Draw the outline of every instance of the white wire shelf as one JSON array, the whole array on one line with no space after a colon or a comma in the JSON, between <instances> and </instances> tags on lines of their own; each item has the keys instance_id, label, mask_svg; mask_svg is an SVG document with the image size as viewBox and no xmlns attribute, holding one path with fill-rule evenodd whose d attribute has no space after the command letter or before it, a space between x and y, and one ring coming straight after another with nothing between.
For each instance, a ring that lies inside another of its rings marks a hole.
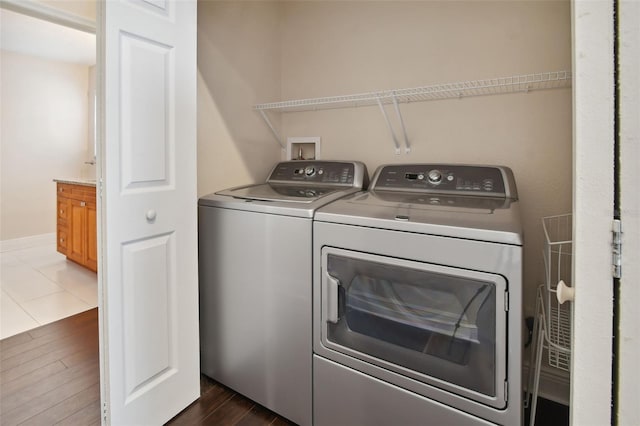
<instances>
[{"instance_id":1,"label":"white wire shelf","mask_svg":"<svg viewBox=\"0 0 640 426\"><path fill-rule=\"evenodd\" d=\"M396 102L405 103L491 95L572 87L572 75L570 71L556 71L487 79L440 84L411 88L379 91L348 95L303 99L254 105L256 110L268 110L280 112L290 112L309 111L336 108L371 106L381 103L388 104Z\"/></svg>"},{"instance_id":2,"label":"white wire shelf","mask_svg":"<svg viewBox=\"0 0 640 426\"><path fill-rule=\"evenodd\" d=\"M266 111L283 112L290 112L313 111L327 109L357 107L378 105L385 120L395 147L395 153L400 154L401 150L400 141L394 130L384 105L393 104L402 131L405 153L410 153L410 144L402 115L398 103L406 103L492 95L512 93L520 93L538 90L545 90L572 87L572 75L570 71L555 71L541 73L441 84L411 88L379 91L348 95L304 99L258 104L253 107L259 112L283 150L287 147L267 115Z\"/></svg>"}]
</instances>

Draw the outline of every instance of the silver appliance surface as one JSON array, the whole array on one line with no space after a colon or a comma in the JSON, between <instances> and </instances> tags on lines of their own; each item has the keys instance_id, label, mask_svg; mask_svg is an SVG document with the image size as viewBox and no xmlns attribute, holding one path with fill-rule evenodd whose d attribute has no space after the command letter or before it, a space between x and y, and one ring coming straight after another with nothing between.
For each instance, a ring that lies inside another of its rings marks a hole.
<instances>
[{"instance_id":1,"label":"silver appliance surface","mask_svg":"<svg viewBox=\"0 0 640 426\"><path fill-rule=\"evenodd\" d=\"M409 424L422 424L425 418L435 419L435 424L522 425L521 376L522 340L522 231L516 187L512 172L507 167L434 164L382 165L375 173L369 192L353 194L319 209L314 218L313 348L314 354L314 425L355 425L384 424L397 415ZM380 404L386 400L394 404Z\"/></svg>"},{"instance_id":2,"label":"silver appliance surface","mask_svg":"<svg viewBox=\"0 0 640 426\"><path fill-rule=\"evenodd\" d=\"M306 185L295 186L283 184L265 184L261 185L253 185L229 189L224 191L219 192L219 194L244 199L267 201L292 202L310 203L317 200L322 197L340 190L340 187L327 187Z\"/></svg>"},{"instance_id":3,"label":"silver appliance surface","mask_svg":"<svg viewBox=\"0 0 640 426\"><path fill-rule=\"evenodd\" d=\"M384 381L373 378L363 373L314 355L314 382L318 383L315 388L318 394L314 397L322 403L314 405L314 413L315 425L365 425L369 426L416 425L460 426L467 425L487 426L497 424L476 418L469 414L429 399L415 393L403 392L396 387ZM336 416L339 407L350 407L343 410ZM341 392L334 392L337 387ZM393 409L400 406L403 409Z\"/></svg>"},{"instance_id":4,"label":"silver appliance surface","mask_svg":"<svg viewBox=\"0 0 640 426\"><path fill-rule=\"evenodd\" d=\"M368 184L368 178L364 164L357 162L323 161L316 160L314 161L290 161L278 163L271 172L269 177L265 183L242 186L224 190L202 197L199 201L199 205L203 206L220 207L238 210L311 218L318 208L330 202L363 189Z\"/></svg>"},{"instance_id":5,"label":"silver appliance surface","mask_svg":"<svg viewBox=\"0 0 640 426\"><path fill-rule=\"evenodd\" d=\"M312 421L312 297L312 218L316 209L338 198L361 190L367 181L366 170L363 164L355 162L319 161L293 161L276 164L266 183L233 188L203 197L199 201L199 253L201 370L205 374L299 425L310 425Z\"/></svg>"},{"instance_id":6,"label":"silver appliance surface","mask_svg":"<svg viewBox=\"0 0 640 426\"><path fill-rule=\"evenodd\" d=\"M356 194L342 199L318 211L315 220L323 221L448 236L456 238L467 238L511 244L522 245L522 228L516 190L512 172L504 167L470 166L449 166L437 164L427 165L389 166L381 166L374 176L369 192ZM444 176L437 184L431 183L428 178L430 170L436 170Z\"/></svg>"}]
</instances>

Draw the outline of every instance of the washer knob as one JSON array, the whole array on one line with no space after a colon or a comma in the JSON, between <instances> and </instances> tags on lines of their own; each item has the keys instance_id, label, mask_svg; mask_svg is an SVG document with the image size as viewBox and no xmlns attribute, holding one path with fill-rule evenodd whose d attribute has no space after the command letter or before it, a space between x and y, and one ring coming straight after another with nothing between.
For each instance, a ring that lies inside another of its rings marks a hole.
<instances>
[{"instance_id":1,"label":"washer knob","mask_svg":"<svg viewBox=\"0 0 640 426\"><path fill-rule=\"evenodd\" d=\"M312 166L308 166L305 168L305 172L306 176L313 176L315 173L315 168Z\"/></svg>"},{"instance_id":2,"label":"washer knob","mask_svg":"<svg viewBox=\"0 0 640 426\"><path fill-rule=\"evenodd\" d=\"M439 184L442 180L442 175L440 171L435 169L428 172L428 179L430 183L435 184Z\"/></svg>"}]
</instances>

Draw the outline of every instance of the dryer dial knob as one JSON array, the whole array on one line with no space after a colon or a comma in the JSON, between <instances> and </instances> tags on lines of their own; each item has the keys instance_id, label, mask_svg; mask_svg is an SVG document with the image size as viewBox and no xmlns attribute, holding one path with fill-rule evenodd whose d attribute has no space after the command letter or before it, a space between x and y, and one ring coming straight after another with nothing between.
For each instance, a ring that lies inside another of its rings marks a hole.
<instances>
[{"instance_id":1,"label":"dryer dial knob","mask_svg":"<svg viewBox=\"0 0 640 426\"><path fill-rule=\"evenodd\" d=\"M438 170L435 169L428 172L428 179L430 183L435 184L439 184L442 180L442 173Z\"/></svg>"},{"instance_id":2,"label":"dryer dial knob","mask_svg":"<svg viewBox=\"0 0 640 426\"><path fill-rule=\"evenodd\" d=\"M315 173L316 172L314 167L312 166L307 166L305 169L305 175L311 177L309 176L313 176Z\"/></svg>"}]
</instances>

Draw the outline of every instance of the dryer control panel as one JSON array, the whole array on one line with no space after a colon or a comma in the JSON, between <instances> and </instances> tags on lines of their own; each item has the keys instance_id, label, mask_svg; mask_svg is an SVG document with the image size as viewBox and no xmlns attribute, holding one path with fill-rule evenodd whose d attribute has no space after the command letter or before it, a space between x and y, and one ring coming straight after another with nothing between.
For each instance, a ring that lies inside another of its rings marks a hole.
<instances>
[{"instance_id":1,"label":"dryer control panel","mask_svg":"<svg viewBox=\"0 0 640 426\"><path fill-rule=\"evenodd\" d=\"M372 182L371 190L410 191L443 194L448 194L462 196L466 195L517 199L517 193L512 171L508 167L500 166L465 165L431 164L382 165L377 171Z\"/></svg>"},{"instance_id":2,"label":"dryer control panel","mask_svg":"<svg viewBox=\"0 0 640 426\"><path fill-rule=\"evenodd\" d=\"M267 183L302 183L328 185L362 186L362 183L367 181L366 170L363 164L358 162L318 161L289 161L278 163L272 171Z\"/></svg>"}]
</instances>

